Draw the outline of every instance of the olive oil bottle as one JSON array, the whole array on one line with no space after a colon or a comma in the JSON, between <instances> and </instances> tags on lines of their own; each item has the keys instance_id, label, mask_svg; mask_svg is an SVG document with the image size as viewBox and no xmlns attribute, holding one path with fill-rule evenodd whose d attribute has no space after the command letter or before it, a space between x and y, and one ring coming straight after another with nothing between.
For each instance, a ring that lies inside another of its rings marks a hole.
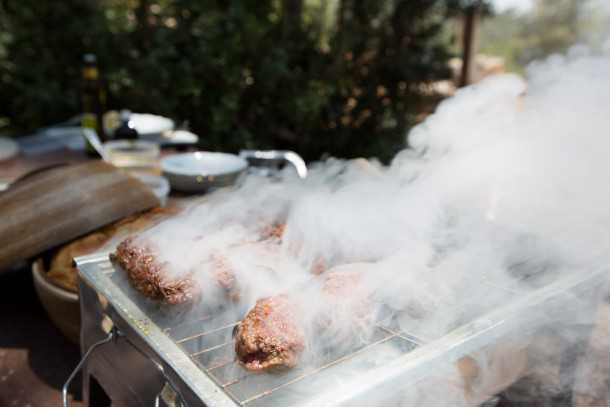
<instances>
[{"instance_id":1,"label":"olive oil bottle","mask_svg":"<svg viewBox=\"0 0 610 407\"><path fill-rule=\"evenodd\" d=\"M83 58L82 80L81 91L81 99L82 113L81 126L95 131L101 142L105 141L105 137L102 118L104 110L105 95L104 95L96 56L93 54L85 54ZM87 155L97 155L94 149L89 142L85 139Z\"/></svg>"}]
</instances>

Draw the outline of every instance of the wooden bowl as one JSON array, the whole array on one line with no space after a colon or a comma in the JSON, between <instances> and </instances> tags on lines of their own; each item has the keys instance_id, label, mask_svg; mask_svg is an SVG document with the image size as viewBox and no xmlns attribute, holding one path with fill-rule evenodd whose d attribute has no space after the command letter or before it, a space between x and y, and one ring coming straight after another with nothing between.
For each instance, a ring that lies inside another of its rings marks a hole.
<instances>
[{"instance_id":1,"label":"wooden bowl","mask_svg":"<svg viewBox=\"0 0 610 407\"><path fill-rule=\"evenodd\" d=\"M80 340L80 310L78 294L59 287L50 282L46 276L46 271L42 260L38 259L32 263L32 272L35 289L43 307L56 327L72 342L78 344Z\"/></svg>"}]
</instances>

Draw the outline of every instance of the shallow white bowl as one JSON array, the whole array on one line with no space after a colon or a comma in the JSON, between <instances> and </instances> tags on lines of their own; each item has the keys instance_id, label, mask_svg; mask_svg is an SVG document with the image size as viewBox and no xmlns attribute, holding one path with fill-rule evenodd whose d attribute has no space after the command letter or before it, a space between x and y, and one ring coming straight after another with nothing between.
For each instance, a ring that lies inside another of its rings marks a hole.
<instances>
[{"instance_id":1,"label":"shallow white bowl","mask_svg":"<svg viewBox=\"0 0 610 407\"><path fill-rule=\"evenodd\" d=\"M209 152L195 152L189 153L172 155L162 159L161 164L163 174L169 181L172 188L179 191L190 192L204 192L211 188L225 186L233 184L239 175L247 169L248 165L245 159L232 154Z\"/></svg>"}]
</instances>

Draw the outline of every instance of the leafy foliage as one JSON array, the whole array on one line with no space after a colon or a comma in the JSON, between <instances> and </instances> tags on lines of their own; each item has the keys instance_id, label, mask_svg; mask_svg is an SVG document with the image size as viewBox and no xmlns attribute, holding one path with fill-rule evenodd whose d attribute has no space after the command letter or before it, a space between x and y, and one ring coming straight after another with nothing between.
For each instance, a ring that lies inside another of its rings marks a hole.
<instances>
[{"instance_id":1,"label":"leafy foliage","mask_svg":"<svg viewBox=\"0 0 610 407\"><path fill-rule=\"evenodd\" d=\"M0 115L10 118L12 125L26 129L61 121L79 112L79 83L82 54L89 52L97 54L108 92L107 108L129 108L134 111L157 113L188 122L192 130L202 136L202 148L233 151L243 148L291 148L312 160L326 154L344 157L363 155L389 158L404 141L404 135L432 94L429 84L447 76L448 47L441 30L446 17L460 7L460 0L337 0L333 1L273 0L217 1L213 0L66 0L59 2L40 2L36 0L0 0Z\"/></svg>"},{"instance_id":2,"label":"leafy foliage","mask_svg":"<svg viewBox=\"0 0 610 407\"><path fill-rule=\"evenodd\" d=\"M492 55L499 55L505 58L508 69L514 71L522 71L525 66L531 62L548 56L555 53L564 53L572 46L579 44L585 44L594 48L600 47L607 38L607 29L610 24L610 8L606 0L535 0L531 12L522 13L512 10L497 14L492 18L484 20L481 28L481 52Z\"/></svg>"}]
</instances>

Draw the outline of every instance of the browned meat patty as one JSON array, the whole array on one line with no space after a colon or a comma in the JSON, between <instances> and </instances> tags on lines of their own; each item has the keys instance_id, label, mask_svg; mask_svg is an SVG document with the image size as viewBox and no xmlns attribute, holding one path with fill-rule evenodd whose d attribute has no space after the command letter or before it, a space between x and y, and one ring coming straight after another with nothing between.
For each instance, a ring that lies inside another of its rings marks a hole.
<instances>
[{"instance_id":1,"label":"browned meat patty","mask_svg":"<svg viewBox=\"0 0 610 407\"><path fill-rule=\"evenodd\" d=\"M262 240L273 240L279 242L281 242L285 229L286 224L282 223L274 223L264 226L260 234Z\"/></svg>"},{"instance_id":2,"label":"browned meat patty","mask_svg":"<svg viewBox=\"0 0 610 407\"><path fill-rule=\"evenodd\" d=\"M240 292L235 274L227 258L221 255L212 255L213 273L213 277L221 289L223 289L229 299L235 302L240 299Z\"/></svg>"},{"instance_id":3,"label":"browned meat patty","mask_svg":"<svg viewBox=\"0 0 610 407\"><path fill-rule=\"evenodd\" d=\"M336 272L331 270L324 275L322 290L323 293L335 301L350 295L354 291L359 291L363 282L363 274L356 272Z\"/></svg>"},{"instance_id":4,"label":"browned meat patty","mask_svg":"<svg viewBox=\"0 0 610 407\"><path fill-rule=\"evenodd\" d=\"M373 306L369 297L370 295L365 284L363 273L356 271L347 271L329 271L323 276L322 297L328 312L324 313L319 317L317 322L322 326L333 324L332 318L339 319L341 323L336 324L349 331L350 327L354 324L365 323L371 318L371 313Z\"/></svg>"},{"instance_id":5,"label":"browned meat patty","mask_svg":"<svg viewBox=\"0 0 610 407\"><path fill-rule=\"evenodd\" d=\"M320 256L317 256L310 269L310 273L314 275L320 275L326 271L328 267L324 257Z\"/></svg>"},{"instance_id":6,"label":"browned meat patty","mask_svg":"<svg viewBox=\"0 0 610 407\"><path fill-rule=\"evenodd\" d=\"M368 326L371 321L371 304L369 300L363 274L351 265L344 265L337 271L331 270L322 277L321 291L317 291L320 300L319 307L304 321L304 314L299 314L298 302L287 294L261 299L248 313L236 330L236 351L238 359L247 370L262 371L280 368L292 368L298 363L299 357L305 348L304 325L313 324L308 327L336 336L329 342L349 342L351 336L361 336L355 335L359 326Z\"/></svg>"},{"instance_id":7,"label":"browned meat patty","mask_svg":"<svg viewBox=\"0 0 610 407\"><path fill-rule=\"evenodd\" d=\"M198 290L190 274L174 278L170 277L165 267L167 266L158 262L153 253L148 247L136 244L133 238L128 238L119 244L115 252L112 257L126 272L130 281L135 288L144 295L149 298L162 301L171 304L177 304L186 302L191 300L198 294Z\"/></svg>"},{"instance_id":8,"label":"browned meat patty","mask_svg":"<svg viewBox=\"0 0 610 407\"><path fill-rule=\"evenodd\" d=\"M363 269L357 264L347 264L328 271L322 278L322 294L320 299L322 311L316 317L314 323L314 330L324 337L323 341L329 346L340 349L345 349L365 343L375 331L371 328L378 317L379 304L373 301L371 285L367 283Z\"/></svg>"},{"instance_id":9,"label":"browned meat patty","mask_svg":"<svg viewBox=\"0 0 610 407\"><path fill-rule=\"evenodd\" d=\"M250 310L237 329L235 346L238 359L247 370L260 371L294 367L297 363L300 354L304 348L304 337L297 320L297 308L285 294L258 300L254 308Z\"/></svg>"},{"instance_id":10,"label":"browned meat patty","mask_svg":"<svg viewBox=\"0 0 610 407\"><path fill-rule=\"evenodd\" d=\"M141 244L137 244L133 238L128 238L118 246L112 258L117 261L126 272L133 286L147 297L173 304L189 301L200 294L200 288L195 285L192 273L173 278L166 268L171 266L159 263L150 247ZM238 301L240 297L239 285L229 259L220 254L210 256L212 277L231 301ZM268 241L281 241L284 224L268 224L261 233L261 239Z\"/></svg>"}]
</instances>

